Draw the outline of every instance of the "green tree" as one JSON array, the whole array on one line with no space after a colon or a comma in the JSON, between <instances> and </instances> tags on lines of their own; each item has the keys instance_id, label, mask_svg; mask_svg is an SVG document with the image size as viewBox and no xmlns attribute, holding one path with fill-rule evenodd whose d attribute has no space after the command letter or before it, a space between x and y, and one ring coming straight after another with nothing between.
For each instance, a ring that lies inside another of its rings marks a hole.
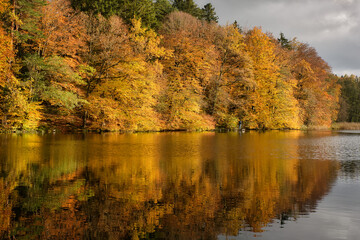
<instances>
[{"instance_id":1,"label":"green tree","mask_svg":"<svg viewBox=\"0 0 360 240\"><path fill-rule=\"evenodd\" d=\"M124 0L116 14L124 19L127 24L131 25L133 17L134 18L141 19L142 22L144 26L149 27L154 27L157 23L155 8L154 4L152 0Z\"/></svg>"},{"instance_id":2,"label":"green tree","mask_svg":"<svg viewBox=\"0 0 360 240\"><path fill-rule=\"evenodd\" d=\"M13 0L12 7L13 5L13 28L15 40L14 40L17 51L17 56L21 57L27 54L31 54L35 53L39 54L39 43L43 37L43 33L40 27L40 20L42 16L41 10L46 4L46 0Z\"/></svg>"},{"instance_id":3,"label":"green tree","mask_svg":"<svg viewBox=\"0 0 360 240\"><path fill-rule=\"evenodd\" d=\"M360 122L360 84L359 77L352 75L347 75L340 77L338 81L341 86L340 106L340 110L338 114L337 121L344 122Z\"/></svg>"},{"instance_id":4,"label":"green tree","mask_svg":"<svg viewBox=\"0 0 360 240\"><path fill-rule=\"evenodd\" d=\"M71 0L71 4L75 9L94 14L99 14L99 13L105 16L111 16L117 14L118 11L120 7L123 3L125 1L121 0L108 0L104 1L100 0Z\"/></svg>"},{"instance_id":5,"label":"green tree","mask_svg":"<svg viewBox=\"0 0 360 240\"><path fill-rule=\"evenodd\" d=\"M159 28L167 15L174 11L174 8L171 3L167 0L156 0L154 4L156 16L157 22L156 28Z\"/></svg>"},{"instance_id":6,"label":"green tree","mask_svg":"<svg viewBox=\"0 0 360 240\"><path fill-rule=\"evenodd\" d=\"M280 38L277 39L280 44L282 47L287 49L290 50L292 49L291 43L292 42L288 40L282 32L280 34Z\"/></svg>"},{"instance_id":7,"label":"green tree","mask_svg":"<svg viewBox=\"0 0 360 240\"><path fill-rule=\"evenodd\" d=\"M111 16L116 15L122 18L127 24L131 24L131 22L134 17L137 18L142 19L144 25L150 27L156 26L157 22L155 8L154 4L152 0L96 0L71 0L73 7L89 13L96 14L94 15L100 14L108 18Z\"/></svg>"},{"instance_id":8,"label":"green tree","mask_svg":"<svg viewBox=\"0 0 360 240\"><path fill-rule=\"evenodd\" d=\"M202 9L202 19L203 19L209 22L218 22L218 16L216 15L215 8L211 5L213 4L209 3L205 5L204 6Z\"/></svg>"},{"instance_id":9,"label":"green tree","mask_svg":"<svg viewBox=\"0 0 360 240\"><path fill-rule=\"evenodd\" d=\"M185 12L191 15L200 19L202 18L202 11L198 6L193 0L173 0L173 7L180 11Z\"/></svg>"}]
</instances>

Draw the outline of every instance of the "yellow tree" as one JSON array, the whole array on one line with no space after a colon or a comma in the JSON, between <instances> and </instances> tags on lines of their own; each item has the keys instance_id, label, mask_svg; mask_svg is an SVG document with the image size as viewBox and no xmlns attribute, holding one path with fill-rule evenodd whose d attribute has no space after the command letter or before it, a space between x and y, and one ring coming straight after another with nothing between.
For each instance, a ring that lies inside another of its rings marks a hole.
<instances>
[{"instance_id":1,"label":"yellow tree","mask_svg":"<svg viewBox=\"0 0 360 240\"><path fill-rule=\"evenodd\" d=\"M274 129L283 128L293 128L298 127L296 101L292 94L292 86L291 82L281 78L280 70L280 66L277 64L275 52L276 46L272 39L264 33L258 27L248 32L246 38L246 49L253 63L253 70L255 86L247 89L247 101L245 104L245 113L244 120L249 128L270 128Z\"/></svg>"},{"instance_id":2,"label":"yellow tree","mask_svg":"<svg viewBox=\"0 0 360 240\"><path fill-rule=\"evenodd\" d=\"M2 127L6 129L21 128L33 128L37 126L37 122L39 119L38 105L36 104L29 103L27 98L28 94L27 90L23 91L19 82L16 78L14 72L16 72L15 59L14 34L9 34L5 31L6 27L11 31L15 30L10 30L10 26L4 26L4 24L0 21L0 115L2 119ZM11 13L13 10L7 1L0 1L0 14L6 18L11 19Z\"/></svg>"},{"instance_id":3,"label":"yellow tree","mask_svg":"<svg viewBox=\"0 0 360 240\"><path fill-rule=\"evenodd\" d=\"M41 21L41 26L44 37L40 44L40 49L42 56L47 57L55 55L60 56L65 58L67 63L72 67L75 67L81 61L80 57L83 53L85 48L85 40L87 40L85 25L87 18L85 14L73 10L69 1L67 0L51 0L43 8L43 15Z\"/></svg>"},{"instance_id":4,"label":"yellow tree","mask_svg":"<svg viewBox=\"0 0 360 240\"><path fill-rule=\"evenodd\" d=\"M217 55L215 47L207 38L207 23L200 21L188 14L181 12L175 12L170 14L161 31L164 36L164 46L174 53L171 57L163 61L165 73L167 77L167 87L163 96L161 111L167 122L168 128L199 129L213 128L214 124L210 118L205 113L204 93L206 88L214 74L217 65Z\"/></svg>"},{"instance_id":5,"label":"yellow tree","mask_svg":"<svg viewBox=\"0 0 360 240\"><path fill-rule=\"evenodd\" d=\"M14 54L12 46L12 42L11 37L7 34L3 28L3 24L4 23L0 22L0 87L1 91L0 100L1 106L0 111L0 115L2 118L2 124L3 126L7 124L7 109L4 96L5 87L10 80L13 76L11 68L11 61L14 57ZM7 12L9 8L9 5L7 1L0 1L0 14L3 14Z\"/></svg>"},{"instance_id":6,"label":"yellow tree","mask_svg":"<svg viewBox=\"0 0 360 240\"><path fill-rule=\"evenodd\" d=\"M3 87L7 81L11 78L11 66L10 61L14 58L14 54L13 50L11 46L11 38L4 30L0 24L0 86Z\"/></svg>"},{"instance_id":7,"label":"yellow tree","mask_svg":"<svg viewBox=\"0 0 360 240\"><path fill-rule=\"evenodd\" d=\"M127 27L119 17L113 17L106 19L100 15L90 15L86 22L86 29L88 36L86 43L86 50L83 56L84 63L81 69L81 75L85 83L84 89L85 93L85 98L89 104L84 104L81 109L83 121L82 128L90 127L101 129L105 127L107 128L111 127L116 129L120 113L118 104L115 99L105 96L106 92L108 96L114 88L111 90L101 86L112 79L114 81L120 81L124 76L108 75L116 66L125 61L131 53L129 42L129 36Z\"/></svg>"},{"instance_id":8,"label":"yellow tree","mask_svg":"<svg viewBox=\"0 0 360 240\"><path fill-rule=\"evenodd\" d=\"M255 86L249 89L248 90L248 100L246 104L244 121L245 121L249 128L266 128L273 127L273 120L272 118L274 114L276 105L276 96L278 92L276 88L276 83L279 77L279 69L275 62L274 46L269 37L258 28L255 28L248 32L246 38L246 49L253 62L253 66Z\"/></svg>"},{"instance_id":9,"label":"yellow tree","mask_svg":"<svg viewBox=\"0 0 360 240\"><path fill-rule=\"evenodd\" d=\"M242 114L245 97L245 89L254 86L253 76L252 61L245 50L245 45L244 36L237 27L233 25L231 25L224 27L219 27L213 38L217 49L219 66L217 69L218 71L209 86L208 94L209 108L208 110L210 114L214 115L218 126L227 128L236 127L238 121Z\"/></svg>"},{"instance_id":10,"label":"yellow tree","mask_svg":"<svg viewBox=\"0 0 360 240\"><path fill-rule=\"evenodd\" d=\"M85 29L85 22L87 18L85 15L73 10L68 0L54 0L47 2L47 5L42 8L41 28L43 36L39 44L39 56L33 57L34 61L28 61L28 65L32 64L36 66L35 75L32 69L29 70L31 76L34 75L34 82L32 86L34 90L35 99L41 101L44 106L44 113L50 125L59 125L66 126L70 121L73 122L75 109L85 103L84 99L84 94L81 88L85 83L78 74L79 68L81 68L83 54L87 37Z\"/></svg>"},{"instance_id":11,"label":"yellow tree","mask_svg":"<svg viewBox=\"0 0 360 240\"><path fill-rule=\"evenodd\" d=\"M121 94L121 105L124 113L127 117L126 122L129 128L137 130L157 130L161 127L158 114L155 109L161 85L161 81L163 70L163 66L158 60L162 58L165 59L171 55L169 51L160 46L161 38L151 29L142 26L141 20L133 19L129 35L130 39L130 45L132 50L132 54L128 61L119 66L121 72L127 76L125 80L126 85L116 94Z\"/></svg>"},{"instance_id":12,"label":"yellow tree","mask_svg":"<svg viewBox=\"0 0 360 240\"><path fill-rule=\"evenodd\" d=\"M292 59L293 63L292 73L296 81L296 88L295 95L299 102L301 110L301 119L304 124L308 126L323 126L330 127L332 121L336 120L336 116L338 111L338 107L340 90L340 86L336 82L336 78L333 78L331 74L331 69L327 63L320 57L318 55L315 49L305 44L293 41L294 51Z\"/></svg>"},{"instance_id":13,"label":"yellow tree","mask_svg":"<svg viewBox=\"0 0 360 240\"><path fill-rule=\"evenodd\" d=\"M11 37L7 35L3 28L1 20L0 23L0 116L2 119L2 126L6 125L6 112L4 113L3 91L6 84L12 77L11 66L10 61L14 56L12 49L11 42ZM9 230L10 226L11 212L11 205L7 202L10 194L10 189L6 186L6 182L0 177L0 189L1 193L0 198L0 237L4 237L3 233ZM4 1L0 1L0 15L6 12L8 8L8 2Z\"/></svg>"},{"instance_id":14,"label":"yellow tree","mask_svg":"<svg viewBox=\"0 0 360 240\"><path fill-rule=\"evenodd\" d=\"M296 129L300 128L302 123L300 116L301 110L298 101L295 96L296 92L296 80L292 73L291 75L292 64L292 60L293 50L287 47L283 47L279 44L277 44L275 49L276 59L276 63L279 67L280 77L277 82L278 94L278 104L274 118L274 120L279 127L280 128L291 128Z\"/></svg>"},{"instance_id":15,"label":"yellow tree","mask_svg":"<svg viewBox=\"0 0 360 240\"><path fill-rule=\"evenodd\" d=\"M153 30L141 27L141 20L133 19L131 28L129 32L124 28L118 33L114 37L123 35L127 37L121 44L120 48L123 54L108 60L107 65L112 67L107 69L106 74L100 78L98 83L94 88L90 95L89 102L101 104L94 109L89 110L92 116L97 121L97 128L115 128L125 130L156 130L160 128L160 124L158 115L155 110L159 88L159 83L156 81L161 77L162 71L162 66L157 59L167 56L167 51L160 46L160 38ZM112 17L109 21L110 27L110 32L114 31L113 27L120 24L120 19L116 17ZM104 103L108 105L103 108L98 107ZM116 46L110 45L108 47L117 49Z\"/></svg>"}]
</instances>

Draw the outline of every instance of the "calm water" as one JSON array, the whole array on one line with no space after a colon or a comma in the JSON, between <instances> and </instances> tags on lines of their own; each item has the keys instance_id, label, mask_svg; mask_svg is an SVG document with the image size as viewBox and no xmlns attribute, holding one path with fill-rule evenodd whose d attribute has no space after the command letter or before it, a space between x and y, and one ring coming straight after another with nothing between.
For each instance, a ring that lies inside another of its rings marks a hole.
<instances>
[{"instance_id":1,"label":"calm water","mask_svg":"<svg viewBox=\"0 0 360 240\"><path fill-rule=\"evenodd\" d=\"M255 133L172 133L80 135L0 135L0 239L222 239L360 239L360 132L352 131L336 132L275 132Z\"/></svg>"}]
</instances>

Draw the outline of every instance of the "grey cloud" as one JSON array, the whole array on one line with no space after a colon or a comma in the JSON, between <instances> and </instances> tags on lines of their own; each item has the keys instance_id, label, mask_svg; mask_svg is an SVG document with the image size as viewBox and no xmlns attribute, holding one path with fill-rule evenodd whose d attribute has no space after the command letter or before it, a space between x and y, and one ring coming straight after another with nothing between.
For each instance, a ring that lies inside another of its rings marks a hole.
<instances>
[{"instance_id":1,"label":"grey cloud","mask_svg":"<svg viewBox=\"0 0 360 240\"><path fill-rule=\"evenodd\" d=\"M305 42L316 48L320 56L328 62L333 69L333 72L340 75L345 73L349 74L353 73L360 74L360 6L360 0L253 0L196 0L198 5L203 6L210 1L215 7L220 20L220 24L230 24L236 20L242 27L251 28L255 26L262 26L263 30L271 32L276 36L282 31L289 38L297 37L300 41Z\"/></svg>"}]
</instances>

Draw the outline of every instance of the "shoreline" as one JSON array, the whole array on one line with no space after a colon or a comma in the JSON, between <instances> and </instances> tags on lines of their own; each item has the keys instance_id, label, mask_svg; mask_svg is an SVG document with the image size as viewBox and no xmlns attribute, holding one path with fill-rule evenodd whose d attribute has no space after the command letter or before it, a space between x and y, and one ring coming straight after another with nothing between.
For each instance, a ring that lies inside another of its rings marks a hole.
<instances>
[{"instance_id":1,"label":"shoreline","mask_svg":"<svg viewBox=\"0 0 360 240\"><path fill-rule=\"evenodd\" d=\"M301 128L297 129L284 128L280 129L256 129L244 128L240 129L236 128L225 128L201 129L187 129L183 128L177 129L170 129L150 130L146 131L128 130L119 130L97 129L67 129L54 127L52 128L32 130L6 130L0 129L0 134L24 134L33 133L40 134L61 133L66 134L89 133L95 133L99 134L104 133L151 133L174 132L220 132L218 133L227 132L252 131L266 132L267 131L319 131L354 130L360 130L360 122L334 122L330 127L326 126L302 126Z\"/></svg>"},{"instance_id":2,"label":"shoreline","mask_svg":"<svg viewBox=\"0 0 360 240\"><path fill-rule=\"evenodd\" d=\"M244 128L240 129L236 128L218 128L203 130L179 129L171 129L151 130L147 131L125 130L112 130L90 129L78 129L60 130L56 128L45 130L0 130L0 134L55 134L84 134L88 133L91 134L114 133L124 134L141 133L160 133L183 132L199 132L197 133L206 132L215 132L219 133L234 132L247 132L251 131L256 132L279 131L304 131L302 132L311 131L326 131L349 130L360 130L360 123L334 123L331 127L319 126L315 126L303 127L299 129L290 129L286 128L282 129L254 129Z\"/></svg>"}]
</instances>

